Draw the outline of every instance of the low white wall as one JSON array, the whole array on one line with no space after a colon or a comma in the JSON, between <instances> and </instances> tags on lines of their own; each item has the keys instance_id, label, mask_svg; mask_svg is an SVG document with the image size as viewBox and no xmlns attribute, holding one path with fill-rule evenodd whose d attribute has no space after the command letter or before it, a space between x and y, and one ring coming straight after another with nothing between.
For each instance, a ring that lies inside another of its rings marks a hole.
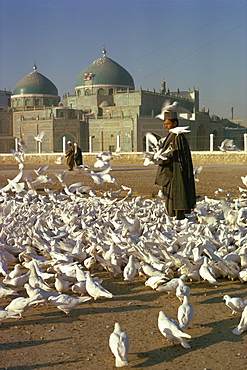
<instances>
[{"instance_id":1,"label":"low white wall","mask_svg":"<svg viewBox=\"0 0 247 370\"><path fill-rule=\"evenodd\" d=\"M226 153L220 152L206 152L192 152L193 165L204 165L208 164L227 165L247 165L247 152L243 151L239 152ZM24 158L26 163L37 163L41 164L50 163L54 163L58 157L64 156L62 153L54 153L30 154L26 153ZM123 153L122 156L114 156L114 164L125 164L123 163L132 164L141 164L144 157L143 153L135 153L132 152L128 153ZM16 163L15 157L11 154L0 154L0 164ZM83 153L83 164L90 164L95 162L97 153Z\"/></svg>"}]
</instances>

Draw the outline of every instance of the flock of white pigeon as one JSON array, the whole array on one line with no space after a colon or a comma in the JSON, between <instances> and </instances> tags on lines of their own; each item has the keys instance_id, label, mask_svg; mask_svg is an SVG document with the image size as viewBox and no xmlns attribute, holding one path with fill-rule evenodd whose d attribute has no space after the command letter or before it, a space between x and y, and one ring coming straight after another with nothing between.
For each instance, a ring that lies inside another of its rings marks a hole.
<instances>
[{"instance_id":1,"label":"flock of white pigeon","mask_svg":"<svg viewBox=\"0 0 247 370\"><path fill-rule=\"evenodd\" d=\"M179 341L184 348L191 348L187 340L192 337L184 332L193 318L194 310L189 302L190 288L186 281L205 281L214 286L220 285L217 279L239 280L242 284L247 282L247 176L242 178L245 189L241 188L240 198L212 199L208 198L198 201L193 213L183 220L176 220L168 216L161 195L151 200L144 197L132 197L130 189L123 186L118 192L109 191L102 196L97 194L81 183L66 186L66 170L57 175L65 191L58 194L46 187L41 194L36 188L41 184L53 181L44 173L49 166L44 166L33 173L37 176L33 181L31 173L21 182L24 165L25 144L20 139L18 152L12 151L19 164L19 174L0 190L0 272L2 279L0 286L0 298L13 298L7 306L0 309L0 323L7 319L21 318L24 312L31 307L45 302L68 314L78 305L92 299L113 298L113 294L104 288L101 280L94 275L97 270L105 270L113 277L122 277L124 281L131 282L137 274L143 277L145 287L176 296L181 302L178 312L178 321L168 318L163 310L158 313L158 328L168 341ZM122 330L119 323L115 323L114 330L109 339L109 346L115 357L115 366L120 367L128 365L129 338L127 333ZM116 181L110 174L111 153L100 153L94 166L101 171L97 173L84 166L78 169L92 177L97 184ZM247 300L240 297L231 297L226 294L223 298L232 312L241 312L241 318L238 325L232 332L238 336L247 329ZM117 198L120 191L129 191L124 198Z\"/></svg>"}]
</instances>

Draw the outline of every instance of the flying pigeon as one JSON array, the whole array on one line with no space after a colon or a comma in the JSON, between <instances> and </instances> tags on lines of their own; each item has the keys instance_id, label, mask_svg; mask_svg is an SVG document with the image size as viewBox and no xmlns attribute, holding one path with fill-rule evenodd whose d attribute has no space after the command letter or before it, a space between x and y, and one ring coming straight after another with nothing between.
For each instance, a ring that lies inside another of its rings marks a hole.
<instances>
[{"instance_id":1,"label":"flying pigeon","mask_svg":"<svg viewBox=\"0 0 247 370\"><path fill-rule=\"evenodd\" d=\"M178 113L178 115L183 113L187 113L189 118L193 117L192 116L192 113L187 109L183 107L176 101L174 101L171 105L171 101L170 100L166 100L163 104L161 109L161 113L155 117L163 120L165 119L165 112L173 111Z\"/></svg>"},{"instance_id":2,"label":"flying pigeon","mask_svg":"<svg viewBox=\"0 0 247 370\"><path fill-rule=\"evenodd\" d=\"M55 164L60 164L58 165L63 164L63 161L65 157L63 156L61 156L57 158L55 162Z\"/></svg>"},{"instance_id":3,"label":"flying pigeon","mask_svg":"<svg viewBox=\"0 0 247 370\"><path fill-rule=\"evenodd\" d=\"M229 139L225 139L218 148L223 152L227 152L240 151L240 150L234 143L233 145L233 140Z\"/></svg>"},{"instance_id":4,"label":"flying pigeon","mask_svg":"<svg viewBox=\"0 0 247 370\"><path fill-rule=\"evenodd\" d=\"M45 136L45 132L43 131L42 131L35 137L33 138L38 142L42 142L43 137Z\"/></svg>"},{"instance_id":5,"label":"flying pigeon","mask_svg":"<svg viewBox=\"0 0 247 370\"><path fill-rule=\"evenodd\" d=\"M195 167L194 170L193 174L194 172L194 180L198 182L199 181L198 176L201 172L203 168L202 166L198 166L200 167Z\"/></svg>"},{"instance_id":6,"label":"flying pigeon","mask_svg":"<svg viewBox=\"0 0 247 370\"><path fill-rule=\"evenodd\" d=\"M178 127L175 127L169 130L169 132L173 133L174 134L178 135L182 133L187 133L191 131L187 129L190 127L188 126L183 126L185 127L180 126L176 126Z\"/></svg>"}]
</instances>

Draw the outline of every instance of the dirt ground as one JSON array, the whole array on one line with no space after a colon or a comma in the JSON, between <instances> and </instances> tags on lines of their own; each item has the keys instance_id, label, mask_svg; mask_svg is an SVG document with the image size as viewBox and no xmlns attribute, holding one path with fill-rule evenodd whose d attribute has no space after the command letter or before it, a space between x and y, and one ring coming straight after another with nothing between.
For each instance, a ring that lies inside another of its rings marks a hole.
<instances>
[{"instance_id":1,"label":"dirt ground","mask_svg":"<svg viewBox=\"0 0 247 370\"><path fill-rule=\"evenodd\" d=\"M95 275L103 279L102 285L114 294L113 298L86 302L70 312L67 316L50 304L33 307L26 311L22 320L9 319L1 324L0 369L17 370L51 369L64 370L74 369L105 370L115 369L114 358L110 351L108 343L115 322L119 322L130 338L129 360L131 369L174 370L242 370L247 369L247 331L238 337L230 332L238 325L241 315L228 316L232 313L222 300L224 294L247 298L247 285L239 282L219 279L220 284L217 288L207 283L187 283L191 289L190 302L195 310L194 318L186 332L191 335L190 349L185 349L178 343L174 346L170 343L164 341L157 325L158 312L163 309L170 318L177 319L177 310L180 304L177 298L167 298L166 294L144 287L145 278L136 276L131 284L124 282L122 278L112 279L107 272L95 271ZM155 197L160 187L153 185L156 167L147 168L130 165L113 167L112 175L117 179L119 185L109 184L94 186L90 178L75 171L68 173L67 180L68 184L80 181L99 190L119 189L120 185L130 186L133 190L133 196L142 195L150 198ZM235 197L239 196L238 186L244 187L240 176L247 176L246 166L204 166L196 185L198 200L202 197L218 197L214 192L219 188L224 189ZM17 172L17 165L0 165L0 186L7 185L7 178L13 179ZM66 166L50 165L46 173L56 182L48 187L58 192L63 190L53 174L66 170ZM24 170L33 174L33 169L38 169L37 165L27 164ZM0 308L6 307L10 300L0 299ZM20 294L26 296L24 289ZM50 286L54 283L51 279Z\"/></svg>"}]
</instances>

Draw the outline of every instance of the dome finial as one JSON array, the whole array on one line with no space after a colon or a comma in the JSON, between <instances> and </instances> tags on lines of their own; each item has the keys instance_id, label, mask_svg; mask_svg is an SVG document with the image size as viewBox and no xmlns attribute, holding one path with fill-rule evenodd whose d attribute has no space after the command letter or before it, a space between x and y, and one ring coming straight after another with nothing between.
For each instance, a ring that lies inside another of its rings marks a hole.
<instances>
[{"instance_id":1,"label":"dome finial","mask_svg":"<svg viewBox=\"0 0 247 370\"><path fill-rule=\"evenodd\" d=\"M106 52L104 44L103 47L102 54L104 58L106 56Z\"/></svg>"},{"instance_id":2,"label":"dome finial","mask_svg":"<svg viewBox=\"0 0 247 370\"><path fill-rule=\"evenodd\" d=\"M34 59L34 63L33 70L36 71L37 69L36 61Z\"/></svg>"}]
</instances>

